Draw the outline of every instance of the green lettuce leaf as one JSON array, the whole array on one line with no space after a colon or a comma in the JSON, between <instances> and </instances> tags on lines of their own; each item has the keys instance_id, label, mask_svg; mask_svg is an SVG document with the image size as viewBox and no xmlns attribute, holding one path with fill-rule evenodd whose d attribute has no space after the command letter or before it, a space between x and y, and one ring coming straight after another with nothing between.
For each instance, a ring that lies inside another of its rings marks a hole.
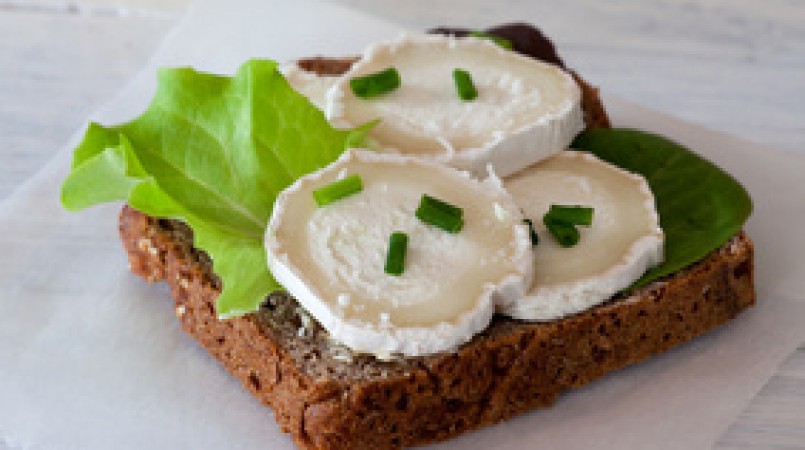
<instances>
[{"instance_id":1,"label":"green lettuce leaf","mask_svg":"<svg viewBox=\"0 0 805 450\"><path fill-rule=\"evenodd\" d=\"M624 169L641 175L646 178L655 197L661 225L665 233L665 260L663 264L648 271L632 287L637 287L673 273L702 259L708 254L722 245L742 228L752 211L752 202L747 192L740 183L715 165L680 145L660 136L632 129L594 129L583 133L573 142L572 147L591 152L600 158Z\"/></svg>"},{"instance_id":2,"label":"green lettuce leaf","mask_svg":"<svg viewBox=\"0 0 805 450\"><path fill-rule=\"evenodd\" d=\"M352 130L339 130L331 127L322 113L304 97L292 89L276 68L276 62L265 60L250 60L232 77L201 73L188 68L163 69L159 72L157 92L148 110L131 122L109 128L91 122L82 141L74 151L72 170L62 185L61 202L66 209L76 211L102 202L125 200L134 208L154 217L181 219L194 230L194 245L211 255L215 272L223 281L223 290L217 301L217 312L222 318L240 315L256 310L268 294L281 288L268 271L263 246L263 236L276 196L295 180L332 162L348 147L360 145L374 122Z\"/></svg>"}]
</instances>

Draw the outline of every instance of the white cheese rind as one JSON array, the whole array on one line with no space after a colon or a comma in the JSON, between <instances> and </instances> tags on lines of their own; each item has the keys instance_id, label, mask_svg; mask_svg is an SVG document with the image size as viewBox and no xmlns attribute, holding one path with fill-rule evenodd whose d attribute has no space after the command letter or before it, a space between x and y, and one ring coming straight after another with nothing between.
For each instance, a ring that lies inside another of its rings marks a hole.
<instances>
[{"instance_id":1,"label":"white cheese rind","mask_svg":"<svg viewBox=\"0 0 805 450\"><path fill-rule=\"evenodd\" d=\"M297 62L293 61L281 65L278 69L286 79L293 89L305 96L313 104L319 109L324 111L326 107L326 98L328 90L335 84L339 77L337 76L325 76L310 72L300 68Z\"/></svg>"},{"instance_id":2,"label":"white cheese rind","mask_svg":"<svg viewBox=\"0 0 805 450\"><path fill-rule=\"evenodd\" d=\"M278 196L266 234L266 249L269 268L274 276L334 338L353 350L379 355L398 354L415 356L453 350L487 327L497 304L522 297L531 283L532 257L527 228L522 223L522 214L495 176L481 182L453 169L414 158L351 149L331 166L298 180ZM454 235L419 221L412 215L423 192L464 207L465 227ZM321 208L313 205L312 190L352 173L359 173L364 181L364 191ZM382 273L388 235L397 228L409 234L409 249L404 275L397 277ZM366 171L371 167L381 167L377 173ZM388 173L391 181L383 182Z\"/></svg>"},{"instance_id":3,"label":"white cheese rind","mask_svg":"<svg viewBox=\"0 0 805 450\"><path fill-rule=\"evenodd\" d=\"M379 117L384 120L369 134L375 146L394 153L414 154L483 176L489 163L498 175L506 176L531 165L566 148L575 136L584 128L580 89L571 76L560 68L504 49L485 39L432 35L404 35L395 41L377 44L367 48L360 60L334 84L327 94L326 116L337 126L354 126ZM349 85L350 79L380 71L391 66L396 67L402 77L398 90L370 99L360 99L353 94ZM456 95L452 72L457 67L470 72L478 91L478 98L464 102Z\"/></svg>"},{"instance_id":4,"label":"white cheese rind","mask_svg":"<svg viewBox=\"0 0 805 450\"><path fill-rule=\"evenodd\" d=\"M566 151L503 181L527 217L532 219L540 238L540 243L535 249L534 281L527 295L515 301L500 303L498 311L511 317L524 320L545 321L556 319L577 313L604 302L633 283L648 269L662 263L664 234L660 226L653 195L644 177L624 171L585 152ZM542 224L542 218L550 204L579 205L595 207L591 228L578 227L581 237L579 244L569 249L558 245Z\"/></svg>"}]
</instances>

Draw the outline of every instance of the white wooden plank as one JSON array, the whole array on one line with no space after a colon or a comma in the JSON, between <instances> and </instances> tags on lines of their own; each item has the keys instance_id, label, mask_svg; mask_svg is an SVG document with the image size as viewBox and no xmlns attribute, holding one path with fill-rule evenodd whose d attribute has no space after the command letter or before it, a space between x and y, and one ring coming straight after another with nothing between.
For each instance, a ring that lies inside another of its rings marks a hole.
<instances>
[{"instance_id":1,"label":"white wooden plank","mask_svg":"<svg viewBox=\"0 0 805 450\"><path fill-rule=\"evenodd\" d=\"M782 364L778 372L755 397L750 404L722 436L714 448L718 450L757 450L773 448L778 449L805 449L805 347L801 347Z\"/></svg>"},{"instance_id":2,"label":"white wooden plank","mask_svg":"<svg viewBox=\"0 0 805 450\"><path fill-rule=\"evenodd\" d=\"M0 200L52 156L83 123L86 117L119 90L137 69L142 66L175 19L126 16L106 16L0 9L0 98L2 102L0 114Z\"/></svg>"}]
</instances>

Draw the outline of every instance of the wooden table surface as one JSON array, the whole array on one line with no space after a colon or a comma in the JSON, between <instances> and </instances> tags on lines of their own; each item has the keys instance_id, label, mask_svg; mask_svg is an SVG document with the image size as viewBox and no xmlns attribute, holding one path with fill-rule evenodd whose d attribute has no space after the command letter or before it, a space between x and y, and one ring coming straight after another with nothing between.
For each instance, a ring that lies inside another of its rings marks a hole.
<instances>
[{"instance_id":1,"label":"wooden table surface","mask_svg":"<svg viewBox=\"0 0 805 450\"><path fill-rule=\"evenodd\" d=\"M517 20L537 23L553 38L567 63L608 92L712 129L718 130L784 151L805 154L805 2L798 0L659 0L648 2L637 0L567 0L561 3L542 0L468 1L441 0L332 0L418 30L442 24L457 24L476 27ZM45 162L84 124L85 118L118 91L144 63L189 5L189 0L0 0L0 202ZM716 445L717 449L805 449L805 343L785 361Z\"/></svg>"}]
</instances>

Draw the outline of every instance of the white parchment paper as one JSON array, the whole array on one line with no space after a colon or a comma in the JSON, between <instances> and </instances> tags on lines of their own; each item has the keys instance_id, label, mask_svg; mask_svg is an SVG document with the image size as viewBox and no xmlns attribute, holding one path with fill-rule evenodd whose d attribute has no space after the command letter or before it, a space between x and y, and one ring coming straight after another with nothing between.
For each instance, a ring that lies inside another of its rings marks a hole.
<instances>
[{"instance_id":1,"label":"white parchment paper","mask_svg":"<svg viewBox=\"0 0 805 450\"><path fill-rule=\"evenodd\" d=\"M104 205L75 215L64 212L58 204L58 188L68 169L71 150L83 129L51 162L0 205L0 449L110 449L174 448L293 449L290 439L279 431L268 409L262 407L202 349L180 331L166 287L149 285L129 273L117 236L116 217L120 205ZM618 372L564 396L553 408L528 413L502 424L472 433L432 448L479 449L622 449L626 448L697 449L711 446L790 352L805 339L805 260L805 232L798 224L805 223L805 158L781 153L690 125L614 98L605 99L616 124L655 131L683 142L726 168L749 188L757 208L747 228L757 245L758 305L725 327L663 355ZM370 41L395 37L401 28L328 3L240 0L227 2L225 10L212 1L196 3L149 63L124 91L91 119L109 124L131 119L148 106L154 87L156 66L189 65L208 71L231 73L249 56L285 60L303 56L357 54Z\"/></svg>"}]
</instances>

